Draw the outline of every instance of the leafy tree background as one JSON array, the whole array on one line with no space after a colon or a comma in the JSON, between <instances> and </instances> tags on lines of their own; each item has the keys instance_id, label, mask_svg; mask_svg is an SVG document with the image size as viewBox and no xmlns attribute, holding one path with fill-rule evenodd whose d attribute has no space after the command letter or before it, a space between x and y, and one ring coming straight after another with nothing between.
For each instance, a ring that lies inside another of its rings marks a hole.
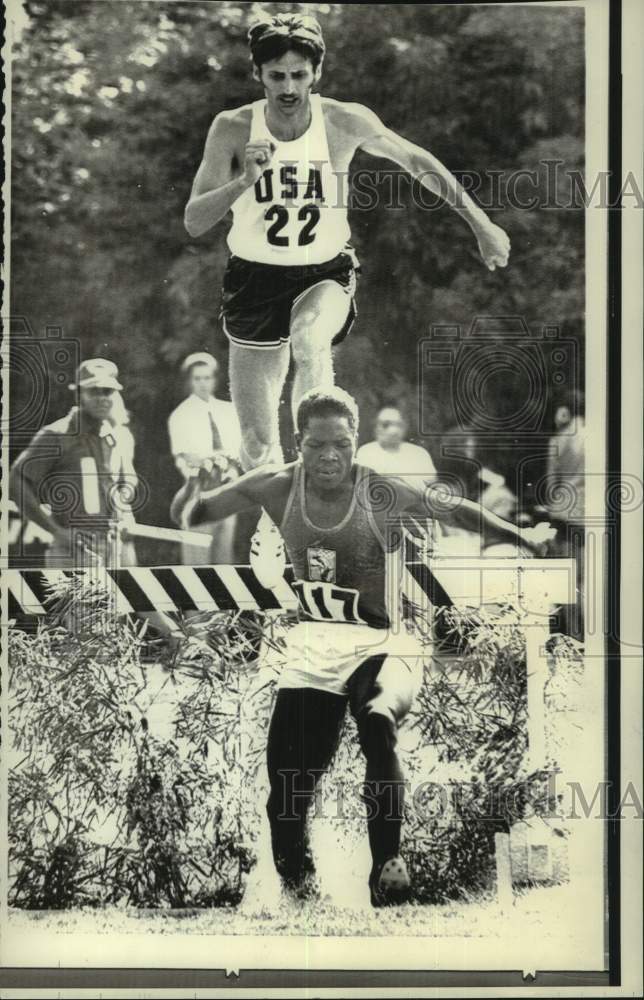
<instances>
[{"instance_id":1,"label":"leafy tree background","mask_svg":"<svg viewBox=\"0 0 644 1000\"><path fill-rule=\"evenodd\" d=\"M141 520L166 524L169 501L178 482L168 450L165 419L181 397L177 363L190 350L209 348L225 359L228 345L217 320L221 277L226 257L225 223L195 242L186 235L181 217L213 114L262 96L251 76L245 39L248 22L260 10L295 10L304 5L110 0L24 0L28 20L14 48L12 126L12 315L25 317L37 338L52 324L80 342L82 355L111 357L121 368L137 446L137 467L151 490ZM393 129L436 154L453 172L536 169L540 161L559 159L564 171L583 166L584 76L583 11L566 7L387 4L307 4L321 19L328 49L321 89L329 97L366 103ZM518 315L535 334L551 324L575 344L583 371L584 235L583 210L500 208L490 213L512 238L511 267L491 274L481 265L470 229L447 207L426 211L414 204L412 185L401 186L401 209L387 207L387 176L378 185L380 204L350 211L354 242L363 264L357 326L336 356L337 381L355 393L362 410L362 440L368 439L375 410L384 400L404 403L416 438L420 425L434 432L425 441L437 460L440 435L454 423L450 381L444 371L426 374L419 414L417 342L435 324L470 326L476 315ZM489 406L499 415L515 413L526 385L516 372L500 372L487 385ZM69 391L52 382L48 420L61 415L69 405ZM13 412L18 412L33 388L17 376L11 387ZM499 470L510 473L520 454L507 450L492 457ZM390 173L393 165L358 154L353 170L381 168ZM548 431L550 414L547 406L540 433ZM535 193L519 187L522 198Z\"/></svg>"}]
</instances>

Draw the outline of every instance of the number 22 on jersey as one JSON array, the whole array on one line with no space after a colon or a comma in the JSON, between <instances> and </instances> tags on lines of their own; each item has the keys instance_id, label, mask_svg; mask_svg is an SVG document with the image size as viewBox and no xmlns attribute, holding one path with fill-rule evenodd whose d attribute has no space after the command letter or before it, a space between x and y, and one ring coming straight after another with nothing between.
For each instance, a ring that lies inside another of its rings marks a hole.
<instances>
[{"instance_id":1,"label":"number 22 on jersey","mask_svg":"<svg viewBox=\"0 0 644 1000\"><path fill-rule=\"evenodd\" d=\"M267 225L266 236L268 243L275 247L308 246L314 242L316 228L320 219L320 210L318 202L324 202L320 170L310 167L307 183L298 181L296 165L290 164L280 167L277 191L274 187L274 171L269 167L255 184L255 199L259 203L272 201L276 196L284 200L285 204L273 204L264 212L264 220ZM302 200L310 200L308 204L293 204L298 197L299 188L303 188Z\"/></svg>"}]
</instances>

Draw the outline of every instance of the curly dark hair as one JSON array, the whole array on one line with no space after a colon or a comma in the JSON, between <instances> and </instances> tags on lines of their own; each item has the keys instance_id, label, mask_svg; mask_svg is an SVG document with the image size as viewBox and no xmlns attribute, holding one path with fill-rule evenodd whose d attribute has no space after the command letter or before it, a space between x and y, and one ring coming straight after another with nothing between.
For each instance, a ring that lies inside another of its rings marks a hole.
<instances>
[{"instance_id":1,"label":"curly dark hair","mask_svg":"<svg viewBox=\"0 0 644 1000\"><path fill-rule=\"evenodd\" d=\"M316 18L308 15L290 14L282 14L253 23L248 32L248 41L251 52L251 59L259 70L264 63L279 58L290 51L294 51L311 61L314 70L318 68L325 53L325 46L320 26Z\"/></svg>"},{"instance_id":2,"label":"curly dark hair","mask_svg":"<svg viewBox=\"0 0 644 1000\"><path fill-rule=\"evenodd\" d=\"M344 390L338 387L320 389L315 388L306 393L302 398L298 406L296 419L297 429L300 434L304 433L311 418L316 417L335 416L346 417L353 432L357 434L359 423L359 418L357 405L354 399Z\"/></svg>"}]
</instances>

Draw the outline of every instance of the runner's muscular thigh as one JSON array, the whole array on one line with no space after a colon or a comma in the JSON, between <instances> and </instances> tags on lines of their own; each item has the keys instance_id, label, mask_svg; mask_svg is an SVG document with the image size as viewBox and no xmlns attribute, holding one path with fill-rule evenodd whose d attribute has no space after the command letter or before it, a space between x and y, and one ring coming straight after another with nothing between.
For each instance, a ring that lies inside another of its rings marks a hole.
<instances>
[{"instance_id":1,"label":"runner's muscular thigh","mask_svg":"<svg viewBox=\"0 0 644 1000\"><path fill-rule=\"evenodd\" d=\"M351 305L351 299L343 288L335 282L328 281L309 288L291 310L291 344L295 360L301 354L306 355L311 347L323 347L335 335L346 319Z\"/></svg>"}]
</instances>

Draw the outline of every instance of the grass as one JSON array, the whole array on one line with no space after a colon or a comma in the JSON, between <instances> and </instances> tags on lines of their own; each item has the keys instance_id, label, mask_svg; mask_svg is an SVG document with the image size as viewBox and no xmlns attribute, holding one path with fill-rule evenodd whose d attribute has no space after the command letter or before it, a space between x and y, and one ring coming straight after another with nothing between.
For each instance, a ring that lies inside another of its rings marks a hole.
<instances>
[{"instance_id":1,"label":"grass","mask_svg":"<svg viewBox=\"0 0 644 1000\"><path fill-rule=\"evenodd\" d=\"M34 911L10 910L9 921L14 932L46 932L50 934L173 934L271 936L413 936L474 938L509 933L514 937L530 934L560 937L575 923L575 899L568 886L545 886L517 891L513 906L503 912L493 896L438 906L406 905L379 910L358 906L354 907L340 906L328 897L321 900L296 903L279 896L255 907L242 903L239 907L204 910L152 910L111 907L62 911Z\"/></svg>"}]
</instances>

